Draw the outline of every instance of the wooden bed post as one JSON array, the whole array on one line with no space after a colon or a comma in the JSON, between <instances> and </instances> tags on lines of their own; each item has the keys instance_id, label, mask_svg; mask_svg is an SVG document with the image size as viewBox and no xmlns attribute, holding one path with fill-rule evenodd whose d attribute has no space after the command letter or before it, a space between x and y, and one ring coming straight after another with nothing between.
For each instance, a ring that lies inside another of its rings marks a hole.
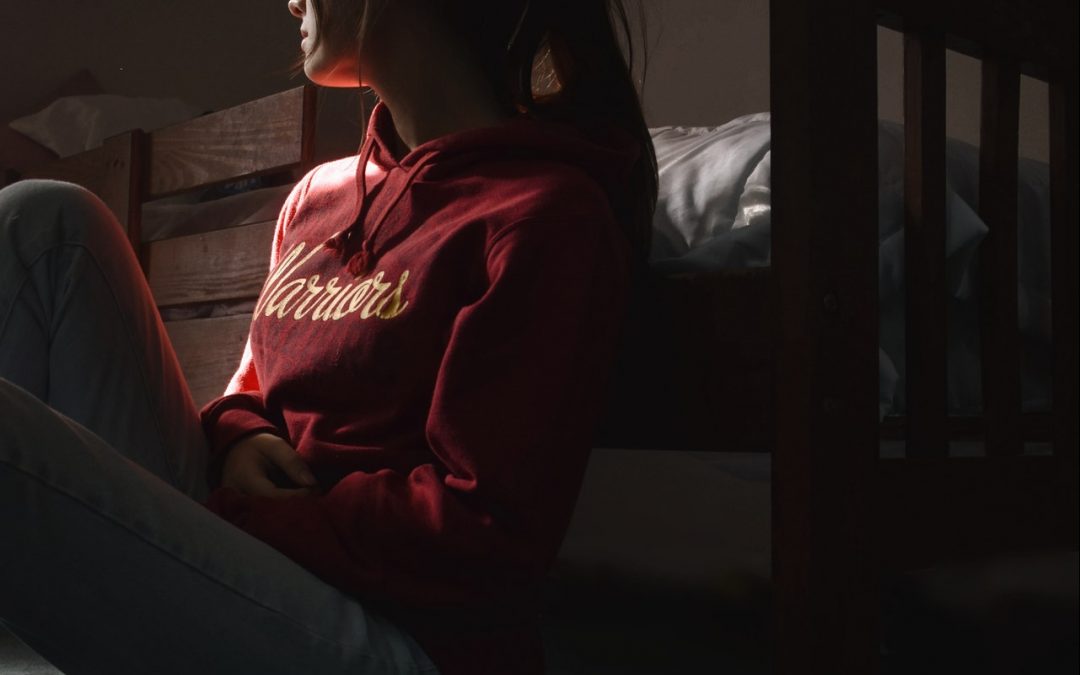
<instances>
[{"instance_id":1,"label":"wooden bed post","mask_svg":"<svg viewBox=\"0 0 1080 675\"><path fill-rule=\"evenodd\" d=\"M41 178L68 181L82 186L95 193L112 211L128 235L128 239L139 258L145 272L146 264L141 253L141 204L143 197L143 159L145 155L146 134L138 129L107 138L101 146L75 155L48 163L27 173L23 178Z\"/></svg>"},{"instance_id":2,"label":"wooden bed post","mask_svg":"<svg viewBox=\"0 0 1080 675\"><path fill-rule=\"evenodd\" d=\"M1020 427L1021 401L1021 368L1017 281L1018 277L1018 152L1020 93L1020 68L1016 60L988 52L982 58L982 82L979 199L979 216L989 229L980 249L982 275L981 304L981 326L982 380L986 454L995 457L1020 455L1024 445Z\"/></svg>"},{"instance_id":3,"label":"wooden bed post","mask_svg":"<svg viewBox=\"0 0 1080 675\"><path fill-rule=\"evenodd\" d=\"M907 30L904 37L905 218L904 233L906 357L905 367L907 419L906 458L944 458L948 456L947 399L948 303L946 271L946 54L943 34L936 30Z\"/></svg>"},{"instance_id":4,"label":"wooden bed post","mask_svg":"<svg viewBox=\"0 0 1080 675\"><path fill-rule=\"evenodd\" d=\"M1049 85L1050 129L1051 139L1050 162L1051 169L1052 321L1054 359L1053 392L1054 419L1053 424L1053 443L1059 478L1063 483L1064 505L1068 520L1065 525L1075 547L1078 525L1078 415L1078 381L1080 374L1077 355L1078 333L1078 266L1078 231L1080 227L1077 202L1078 160L1080 153L1078 125L1077 43L1075 39L1070 42L1071 52L1063 61L1064 67L1051 71ZM1070 6L1071 26L1076 27L1077 7L1075 3Z\"/></svg>"},{"instance_id":5,"label":"wooden bed post","mask_svg":"<svg viewBox=\"0 0 1080 675\"><path fill-rule=\"evenodd\" d=\"M770 28L772 137L773 297L777 312L776 447L773 457L772 526L776 673L868 675L878 669L878 614L877 545L872 531L878 451L877 104L876 75L876 14L872 3L843 0L770 0Z\"/></svg>"},{"instance_id":6,"label":"wooden bed post","mask_svg":"<svg viewBox=\"0 0 1080 675\"><path fill-rule=\"evenodd\" d=\"M143 196L143 160L145 152L145 133L140 130L134 130L106 140L103 146L104 155L109 167L99 194L110 207L124 226L130 243L137 256L145 274L147 265L143 251L141 235L141 212Z\"/></svg>"}]
</instances>

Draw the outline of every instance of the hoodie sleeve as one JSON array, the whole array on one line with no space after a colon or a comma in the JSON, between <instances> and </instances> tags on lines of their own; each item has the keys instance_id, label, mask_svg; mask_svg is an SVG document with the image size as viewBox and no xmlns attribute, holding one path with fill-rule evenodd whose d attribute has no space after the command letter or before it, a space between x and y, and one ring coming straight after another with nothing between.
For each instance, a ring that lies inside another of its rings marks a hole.
<instances>
[{"instance_id":1,"label":"hoodie sleeve","mask_svg":"<svg viewBox=\"0 0 1080 675\"><path fill-rule=\"evenodd\" d=\"M208 443L211 459L209 466L211 485L217 485L219 479L217 475L224 455L231 446L246 436L261 432L272 433L288 440L286 432L269 418L265 409L253 357L249 333L239 366L231 378L223 395L206 403L199 412L200 420ZM309 186L315 169L293 187L280 210L273 237L270 258L269 270L273 270L278 263L284 234Z\"/></svg>"},{"instance_id":2,"label":"hoodie sleeve","mask_svg":"<svg viewBox=\"0 0 1080 675\"><path fill-rule=\"evenodd\" d=\"M558 550L576 502L610 375L629 291L628 248L607 212L521 221L503 230L488 246L486 292L457 314L436 381L424 435L436 460L405 473L389 469L351 472L324 494L277 498L249 496L225 487L211 494L212 509L347 593L419 606L492 606L542 578Z\"/></svg>"}]
</instances>

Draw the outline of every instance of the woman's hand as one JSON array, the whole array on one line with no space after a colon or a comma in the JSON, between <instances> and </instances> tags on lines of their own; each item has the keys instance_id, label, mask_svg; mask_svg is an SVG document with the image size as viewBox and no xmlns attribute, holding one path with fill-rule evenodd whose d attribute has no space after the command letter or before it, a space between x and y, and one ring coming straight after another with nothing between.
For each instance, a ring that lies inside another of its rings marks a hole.
<instances>
[{"instance_id":1,"label":"woman's hand","mask_svg":"<svg viewBox=\"0 0 1080 675\"><path fill-rule=\"evenodd\" d=\"M222 470L221 486L232 488L249 495L279 498L313 494L320 492L317 483L306 463L286 441L270 433L258 433L240 440L228 450ZM280 488L271 477L276 474L304 488Z\"/></svg>"}]
</instances>

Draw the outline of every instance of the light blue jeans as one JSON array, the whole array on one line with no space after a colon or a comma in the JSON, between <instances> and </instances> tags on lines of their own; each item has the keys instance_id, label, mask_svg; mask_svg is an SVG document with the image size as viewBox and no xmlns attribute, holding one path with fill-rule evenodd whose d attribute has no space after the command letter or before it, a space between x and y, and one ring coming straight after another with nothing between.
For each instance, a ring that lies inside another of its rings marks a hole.
<instances>
[{"instance_id":1,"label":"light blue jeans","mask_svg":"<svg viewBox=\"0 0 1080 675\"><path fill-rule=\"evenodd\" d=\"M139 265L118 221L96 196L72 184L53 181L24 181L0 190L0 623L68 675L88 673L176 675L437 673L435 667L411 636L274 549L205 509L207 449L195 406Z\"/></svg>"}]
</instances>

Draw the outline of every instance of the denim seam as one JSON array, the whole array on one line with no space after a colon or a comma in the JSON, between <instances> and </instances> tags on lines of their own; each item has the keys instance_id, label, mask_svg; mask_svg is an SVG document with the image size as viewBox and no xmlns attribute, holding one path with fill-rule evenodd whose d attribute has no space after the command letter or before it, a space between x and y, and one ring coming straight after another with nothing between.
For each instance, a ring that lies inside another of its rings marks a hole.
<instances>
[{"instance_id":1,"label":"denim seam","mask_svg":"<svg viewBox=\"0 0 1080 675\"><path fill-rule=\"evenodd\" d=\"M81 249L93 263L95 269L104 281L115 306L117 314L122 317L123 328L129 349L137 356L139 351L134 348L136 341L131 333L131 322L122 310L114 289L98 260L91 249L82 242L62 241L51 245L39 253L27 266L27 272L20 287L20 293L30 275L29 271L49 253L63 246L71 246ZM159 393L149 386L149 379L146 374L141 358L135 358L138 375L142 382L143 391L148 393L154 403L152 407L155 411L151 416L159 440L158 447L164 455L164 465L169 472L169 482L179 490L180 484L177 471L169 457L166 447L164 430L156 412L160 408Z\"/></svg>"},{"instance_id":2,"label":"denim seam","mask_svg":"<svg viewBox=\"0 0 1080 675\"><path fill-rule=\"evenodd\" d=\"M25 274L16 286L16 290L11 296L13 300L8 307L4 316L0 318L0 335L2 335L14 310L15 304L14 299L18 297L22 292L25 285L29 279L29 274Z\"/></svg>"},{"instance_id":3,"label":"denim seam","mask_svg":"<svg viewBox=\"0 0 1080 675\"><path fill-rule=\"evenodd\" d=\"M347 646L337 641L313 632L310 628L281 611L271 607L250 596L221 579L214 576L200 567L167 549L159 543L147 537L111 514L43 478L26 468L8 461L1 461L0 465L5 466L28 476L47 488L80 504L92 513L130 533L145 543L163 552L170 558L179 562L207 579L256 606L281 618L310 636L337 648ZM360 656L373 665L386 665L386 662L364 653Z\"/></svg>"}]
</instances>

